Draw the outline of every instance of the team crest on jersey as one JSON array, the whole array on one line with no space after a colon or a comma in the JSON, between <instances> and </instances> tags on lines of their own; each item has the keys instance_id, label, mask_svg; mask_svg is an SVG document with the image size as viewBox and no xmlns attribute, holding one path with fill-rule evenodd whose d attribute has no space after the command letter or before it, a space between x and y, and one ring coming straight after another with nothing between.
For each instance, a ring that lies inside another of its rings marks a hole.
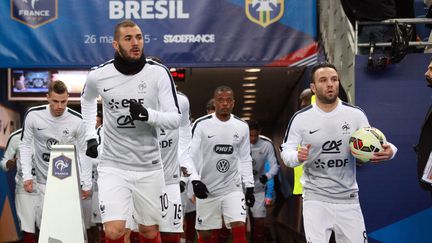
<instances>
[{"instance_id":1,"label":"team crest on jersey","mask_svg":"<svg viewBox=\"0 0 432 243\"><path fill-rule=\"evenodd\" d=\"M11 0L11 18L15 20L31 27L36 28L43 25L53 21L58 17L58 0Z\"/></svg>"},{"instance_id":2,"label":"team crest on jersey","mask_svg":"<svg viewBox=\"0 0 432 243\"><path fill-rule=\"evenodd\" d=\"M63 155L60 156L53 159L53 161L52 165L53 165L52 171L52 175L60 179L63 179L68 177L72 175L71 174L72 160L69 158Z\"/></svg>"},{"instance_id":3,"label":"team crest on jersey","mask_svg":"<svg viewBox=\"0 0 432 243\"><path fill-rule=\"evenodd\" d=\"M143 81L141 81L141 82L138 86L138 93L146 93L147 84Z\"/></svg>"},{"instance_id":4,"label":"team crest on jersey","mask_svg":"<svg viewBox=\"0 0 432 243\"><path fill-rule=\"evenodd\" d=\"M346 122L345 121L342 127L343 133L344 134L350 134L350 125Z\"/></svg>"},{"instance_id":5,"label":"team crest on jersey","mask_svg":"<svg viewBox=\"0 0 432 243\"><path fill-rule=\"evenodd\" d=\"M284 13L284 0L245 0L245 10L247 18L253 22L265 28L271 24L276 22L281 19Z\"/></svg>"}]
</instances>

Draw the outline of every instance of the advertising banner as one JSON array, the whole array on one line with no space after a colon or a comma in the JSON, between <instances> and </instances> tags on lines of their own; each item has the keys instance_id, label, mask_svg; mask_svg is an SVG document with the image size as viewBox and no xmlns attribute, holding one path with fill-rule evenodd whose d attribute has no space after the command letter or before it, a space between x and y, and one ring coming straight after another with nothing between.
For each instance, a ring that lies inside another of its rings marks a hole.
<instances>
[{"instance_id":1,"label":"advertising banner","mask_svg":"<svg viewBox=\"0 0 432 243\"><path fill-rule=\"evenodd\" d=\"M143 30L145 45L145 54L160 57L168 66L201 67L230 66L286 66L316 54L316 0L133 0L75 0L71 1L49 0L0 0L0 67L88 67L98 65L112 58L114 53L112 46L114 26L123 19L130 19L136 22Z\"/></svg>"}]
</instances>

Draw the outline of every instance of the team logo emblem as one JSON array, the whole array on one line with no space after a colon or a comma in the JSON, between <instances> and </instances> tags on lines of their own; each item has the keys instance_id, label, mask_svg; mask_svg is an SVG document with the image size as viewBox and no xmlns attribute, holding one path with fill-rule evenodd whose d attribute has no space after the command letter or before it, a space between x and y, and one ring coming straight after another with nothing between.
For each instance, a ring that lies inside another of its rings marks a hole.
<instances>
[{"instance_id":1,"label":"team logo emblem","mask_svg":"<svg viewBox=\"0 0 432 243\"><path fill-rule=\"evenodd\" d=\"M52 171L52 175L60 179L63 179L68 177L71 176L71 171L72 163L71 165L72 160L69 158L63 155L60 156L53 159L53 161L52 165L53 165Z\"/></svg>"},{"instance_id":2,"label":"team logo emblem","mask_svg":"<svg viewBox=\"0 0 432 243\"><path fill-rule=\"evenodd\" d=\"M343 127L342 125L343 134L349 134L350 130L350 125L348 123L344 122Z\"/></svg>"},{"instance_id":3,"label":"team logo emblem","mask_svg":"<svg viewBox=\"0 0 432 243\"><path fill-rule=\"evenodd\" d=\"M260 25L264 28L273 23L279 20L283 16L284 12L284 0L245 0L245 10L247 18L253 22Z\"/></svg>"},{"instance_id":4,"label":"team logo emblem","mask_svg":"<svg viewBox=\"0 0 432 243\"><path fill-rule=\"evenodd\" d=\"M36 28L57 19L58 15L58 0L11 0L11 18L17 21L27 25L33 28Z\"/></svg>"},{"instance_id":5,"label":"team logo emblem","mask_svg":"<svg viewBox=\"0 0 432 243\"><path fill-rule=\"evenodd\" d=\"M230 165L229 161L225 159L223 159L219 160L216 164L216 167L219 172L224 173L228 171L230 167Z\"/></svg>"}]
</instances>

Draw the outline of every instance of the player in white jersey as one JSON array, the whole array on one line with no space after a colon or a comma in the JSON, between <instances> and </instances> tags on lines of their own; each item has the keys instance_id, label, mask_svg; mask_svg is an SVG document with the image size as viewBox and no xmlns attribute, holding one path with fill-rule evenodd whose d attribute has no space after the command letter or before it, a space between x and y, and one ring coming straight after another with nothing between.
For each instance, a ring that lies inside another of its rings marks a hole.
<instances>
[{"instance_id":1,"label":"player in white jersey","mask_svg":"<svg viewBox=\"0 0 432 243\"><path fill-rule=\"evenodd\" d=\"M307 242L328 242L331 232L335 231L336 242L345 242L362 243L367 242L367 235L358 195L358 188L356 180L356 160L350 153L349 142L351 134L360 128L369 126L368 120L362 110L339 100L338 96L339 90L339 76L334 65L327 63L321 63L313 67L311 73L311 82L310 86L316 97L316 103L309 106L297 112L290 120L282 146L282 159L286 165L292 167L303 164L304 170L301 180L303 187L303 215L306 238ZM394 145L388 143L383 145L384 151L375 153L370 162L378 162L391 159L395 156L397 149ZM299 143L302 146L298 149Z\"/></svg>"},{"instance_id":2,"label":"player in white jersey","mask_svg":"<svg viewBox=\"0 0 432 243\"><path fill-rule=\"evenodd\" d=\"M33 186L32 163L32 156L34 151L36 177L39 196L37 218L39 227L42 215L43 203L48 170L48 166L52 145L61 144L68 144L75 145L78 152L77 159L80 171L80 179L83 199L85 199L90 195L92 186L91 175L91 164L90 159L85 154L85 142L84 138L85 132L81 117L79 113L68 108L68 93L66 85L61 81L53 81L49 84L47 98L49 104L30 108L26 113L20 145L20 151L24 184L24 187L27 192L33 192Z\"/></svg>"},{"instance_id":3,"label":"player in white jersey","mask_svg":"<svg viewBox=\"0 0 432 243\"><path fill-rule=\"evenodd\" d=\"M277 162L275 151L272 141L268 138L261 135L261 127L258 122L254 120L248 121L250 135L251 153L253 168L253 173L255 185L254 188L254 195L256 200L254 206L250 208L253 219L253 236L254 242L260 242L264 241L264 224L267 213L265 201L266 185L268 180L272 179L279 172L279 166ZM270 170L265 173L265 163L268 162L270 166Z\"/></svg>"},{"instance_id":4,"label":"player in white jersey","mask_svg":"<svg viewBox=\"0 0 432 243\"><path fill-rule=\"evenodd\" d=\"M20 159L19 145L22 132L22 129L18 129L10 135L6 145L5 152L3 158L0 163L1 167L4 171L7 171L15 166L17 167L16 172L15 180L16 184L15 191L15 204L20 226L23 233L23 243L31 243L36 242L35 232L36 216L35 210L36 212L37 191L35 190L29 193L24 190L23 183L23 176ZM35 183L37 182L33 181L34 187L36 187ZM34 173L34 168L31 173ZM33 179L35 179L34 174L33 175Z\"/></svg>"},{"instance_id":5,"label":"player in white jersey","mask_svg":"<svg viewBox=\"0 0 432 243\"><path fill-rule=\"evenodd\" d=\"M179 129L160 129L159 138L159 142L161 150L161 156L163 164L166 188L165 189L166 193L162 199L163 220L159 228L161 235L162 242L167 243L176 243L180 242L181 233L183 232L183 217L181 196L180 187L180 161L181 155L189 145L191 137L191 127L189 117L189 103L188 98L183 94L177 91L177 96L178 102L182 116L180 127Z\"/></svg>"},{"instance_id":6,"label":"player in white jersey","mask_svg":"<svg viewBox=\"0 0 432 243\"><path fill-rule=\"evenodd\" d=\"M200 179L192 179L194 193L197 198L196 207L197 213L196 228L199 232L199 242L213 242L217 239L216 230L222 228L222 216L226 225L232 229L233 243L246 242L246 231L245 227L246 211L246 205L252 208L254 201L253 189L254 185L252 171L252 160L250 156L249 129L245 122L231 114L234 104L234 94L231 88L224 86L219 86L214 92L215 113L196 119L192 129L192 139L190 147L190 155L199 173ZM246 197L243 193L243 183L246 188Z\"/></svg>"},{"instance_id":7,"label":"player in white jersey","mask_svg":"<svg viewBox=\"0 0 432 243\"><path fill-rule=\"evenodd\" d=\"M104 126L103 152L99 156L100 163L98 169L99 203L106 236L112 242L123 242L126 222L130 215L129 206L134 204L133 217L139 225L140 236L147 242L160 242L158 226L162 218L162 211L160 199L163 195L164 179L158 137L158 129L177 129L180 123L181 115L178 107L175 86L169 71L166 67L152 60L146 60L143 52L144 46L144 41L141 29L132 20L124 20L115 26L113 46L116 57L89 72L81 98L81 104L83 116L86 126L87 154L92 157L98 157L96 136L94 128L97 105L97 97L101 95L103 104Z\"/></svg>"}]
</instances>

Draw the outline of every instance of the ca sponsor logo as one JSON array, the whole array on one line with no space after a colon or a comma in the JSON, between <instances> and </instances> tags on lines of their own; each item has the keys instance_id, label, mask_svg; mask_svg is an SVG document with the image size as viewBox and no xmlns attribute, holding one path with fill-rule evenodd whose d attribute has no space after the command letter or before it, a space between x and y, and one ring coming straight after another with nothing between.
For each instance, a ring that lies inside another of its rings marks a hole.
<instances>
[{"instance_id":1,"label":"ca sponsor logo","mask_svg":"<svg viewBox=\"0 0 432 243\"><path fill-rule=\"evenodd\" d=\"M223 159L219 160L216 164L216 167L219 172L224 173L228 171L230 167L230 165L229 161L225 159Z\"/></svg>"},{"instance_id":2,"label":"ca sponsor logo","mask_svg":"<svg viewBox=\"0 0 432 243\"><path fill-rule=\"evenodd\" d=\"M232 154L233 152L233 147L232 145L218 144L219 145L215 145L214 150L217 154Z\"/></svg>"},{"instance_id":3,"label":"ca sponsor logo","mask_svg":"<svg viewBox=\"0 0 432 243\"><path fill-rule=\"evenodd\" d=\"M245 10L247 18L251 21L265 28L271 24L276 22L281 19L284 13L284 0L245 0Z\"/></svg>"},{"instance_id":4,"label":"ca sponsor logo","mask_svg":"<svg viewBox=\"0 0 432 243\"><path fill-rule=\"evenodd\" d=\"M339 148L342 144L342 140L336 141L332 140L334 141L326 141L322 146L322 153L325 154L333 154L340 153L340 149Z\"/></svg>"},{"instance_id":5,"label":"ca sponsor logo","mask_svg":"<svg viewBox=\"0 0 432 243\"><path fill-rule=\"evenodd\" d=\"M11 18L19 22L29 26L33 28L36 28L53 21L58 17L58 0L11 0Z\"/></svg>"}]
</instances>

